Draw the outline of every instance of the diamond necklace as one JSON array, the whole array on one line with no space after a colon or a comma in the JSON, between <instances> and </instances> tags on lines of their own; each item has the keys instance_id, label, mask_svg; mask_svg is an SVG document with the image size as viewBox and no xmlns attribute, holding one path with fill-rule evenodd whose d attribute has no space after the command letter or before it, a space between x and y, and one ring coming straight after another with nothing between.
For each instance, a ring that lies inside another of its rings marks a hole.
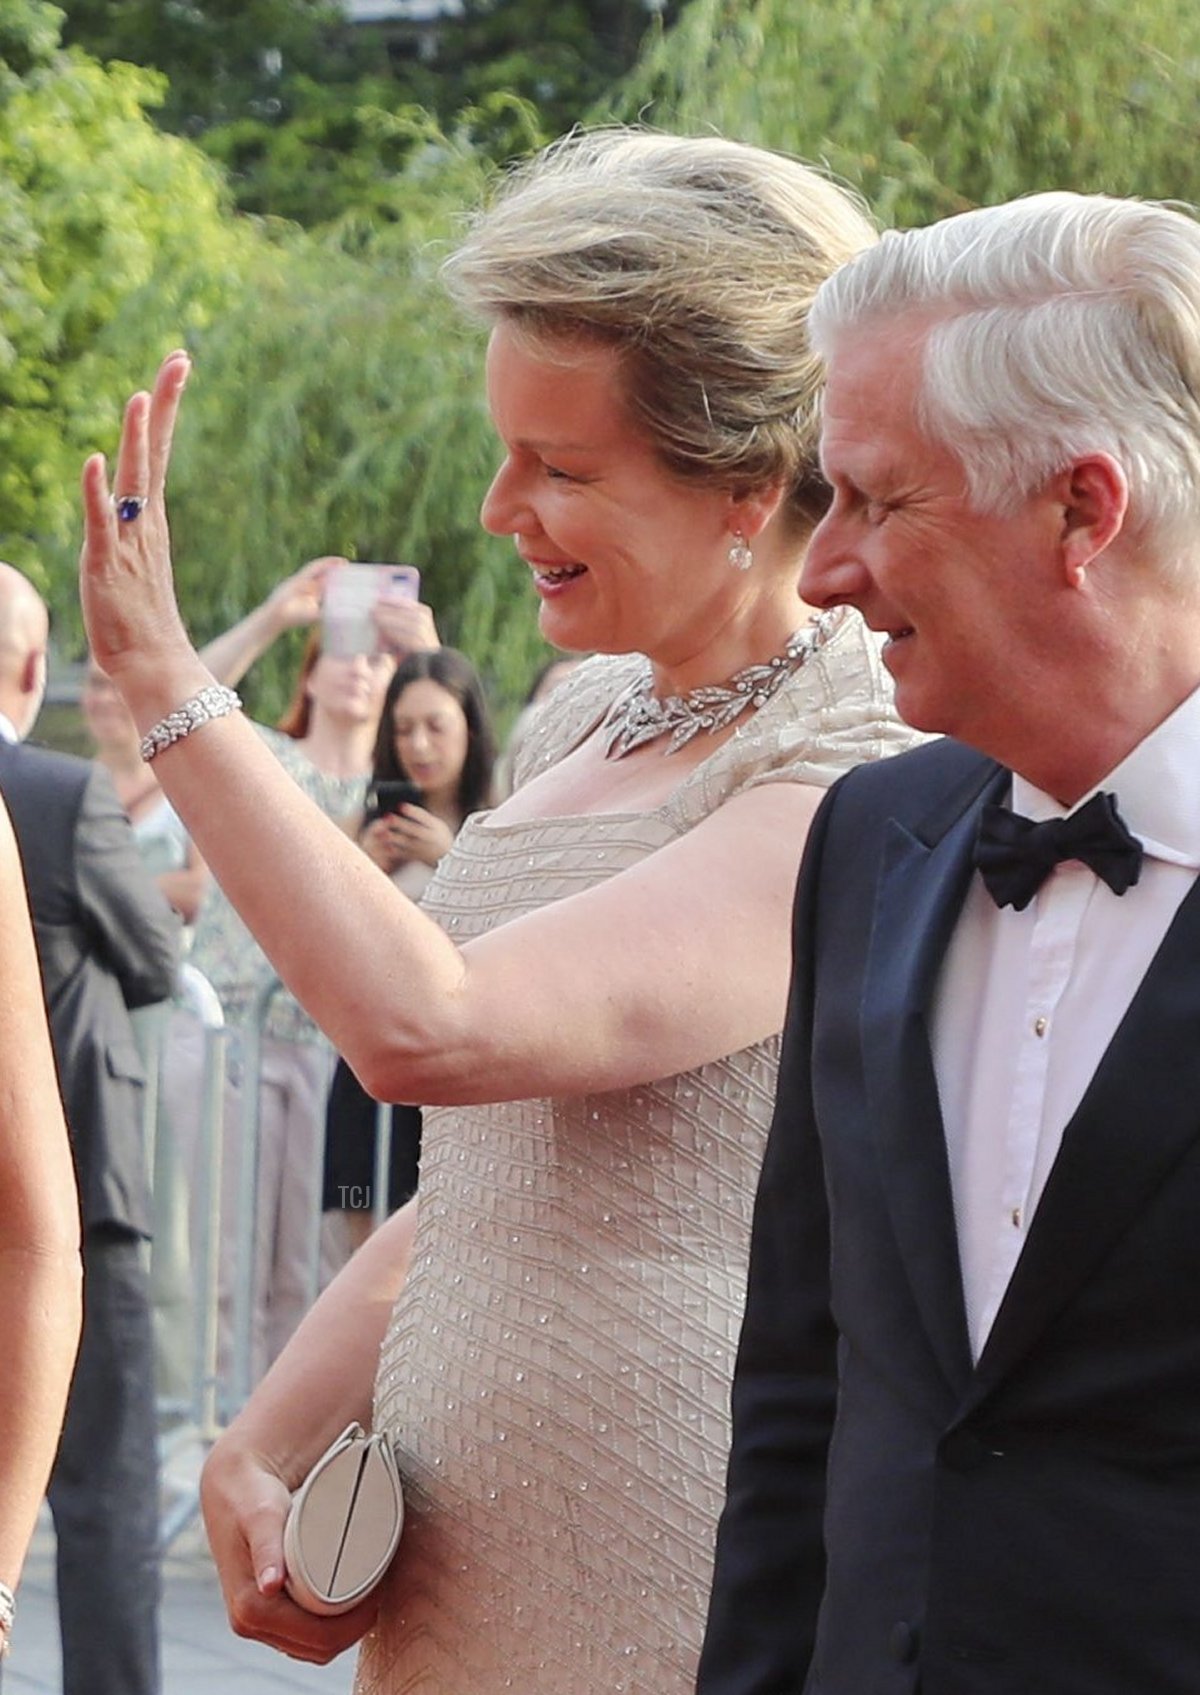
<instances>
[{"instance_id":1,"label":"diamond necklace","mask_svg":"<svg viewBox=\"0 0 1200 1695\"><path fill-rule=\"evenodd\" d=\"M659 698L653 694L653 677L647 674L614 700L600 726L607 759L619 759L648 742L669 734L666 755L678 751L699 733L712 734L724 729L749 708L760 709L824 643L841 621L841 611L818 614L793 634L782 652L766 662L748 666L722 685L702 685L682 695Z\"/></svg>"}]
</instances>

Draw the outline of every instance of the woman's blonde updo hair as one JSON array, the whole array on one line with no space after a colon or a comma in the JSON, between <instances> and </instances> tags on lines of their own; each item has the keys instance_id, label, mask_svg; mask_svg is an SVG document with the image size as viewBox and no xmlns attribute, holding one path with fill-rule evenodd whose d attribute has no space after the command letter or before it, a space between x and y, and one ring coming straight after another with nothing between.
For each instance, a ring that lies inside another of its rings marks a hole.
<instances>
[{"instance_id":1,"label":"woman's blonde updo hair","mask_svg":"<svg viewBox=\"0 0 1200 1695\"><path fill-rule=\"evenodd\" d=\"M711 481L739 492L782 484L798 515L811 524L822 515L827 495L816 464L821 366L809 346L805 319L815 291L832 270L877 239L862 208L827 178L793 158L719 138L683 138L621 128L573 133L513 172L444 270L450 290L463 305L490 323L506 321L548 338L600 340L623 351L629 404L666 465L679 477Z\"/></svg>"}]
</instances>

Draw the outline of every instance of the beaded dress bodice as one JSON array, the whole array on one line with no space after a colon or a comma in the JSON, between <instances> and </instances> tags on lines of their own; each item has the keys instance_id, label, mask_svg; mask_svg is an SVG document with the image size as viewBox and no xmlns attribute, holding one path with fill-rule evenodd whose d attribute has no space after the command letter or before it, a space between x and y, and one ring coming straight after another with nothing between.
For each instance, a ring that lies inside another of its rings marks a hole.
<instances>
[{"instance_id":1,"label":"beaded dress bodice","mask_svg":"<svg viewBox=\"0 0 1200 1695\"><path fill-rule=\"evenodd\" d=\"M753 1189L772 1107L777 1037L687 1073L593 1096L426 1110L419 1225L412 1267L381 1354L375 1424L393 1434L410 1511L377 1628L363 1647L358 1695L492 1695L511 1688L525 1695L685 1695L694 1680L725 1468L728 1392L741 1309ZM479 817L468 821L426 892L423 905L460 941L619 873L694 825L732 794L758 781L800 780L826 785L851 764L908 745L913 736L895 718L873 639L849 615L811 662L652 813L553 818L507 825ZM524 745L524 776L563 756L597 721L642 660L591 661L558 689ZM713 958L713 993L736 993Z\"/></svg>"}]
</instances>

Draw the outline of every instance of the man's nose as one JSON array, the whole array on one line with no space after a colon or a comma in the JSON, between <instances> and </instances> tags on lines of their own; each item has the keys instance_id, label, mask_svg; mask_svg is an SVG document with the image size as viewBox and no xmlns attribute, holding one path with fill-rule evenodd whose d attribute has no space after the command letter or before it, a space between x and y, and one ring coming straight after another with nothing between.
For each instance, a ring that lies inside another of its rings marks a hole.
<instances>
[{"instance_id":1,"label":"man's nose","mask_svg":"<svg viewBox=\"0 0 1200 1695\"><path fill-rule=\"evenodd\" d=\"M849 543L843 522L832 511L818 525L811 538L804 559L799 582L799 595L809 605L823 609L843 604L855 604L868 584L868 573Z\"/></svg>"}]
</instances>

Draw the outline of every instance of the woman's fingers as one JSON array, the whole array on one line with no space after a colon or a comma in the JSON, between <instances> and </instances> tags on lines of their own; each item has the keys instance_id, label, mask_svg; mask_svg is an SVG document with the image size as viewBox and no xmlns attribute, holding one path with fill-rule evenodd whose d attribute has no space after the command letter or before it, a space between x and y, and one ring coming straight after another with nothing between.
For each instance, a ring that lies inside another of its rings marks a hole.
<instances>
[{"instance_id":1,"label":"woman's fingers","mask_svg":"<svg viewBox=\"0 0 1200 1695\"><path fill-rule=\"evenodd\" d=\"M115 554L115 515L110 498L106 462L103 454L95 453L85 463L82 476L84 517L83 568L89 576L101 571Z\"/></svg>"},{"instance_id":2,"label":"woman's fingers","mask_svg":"<svg viewBox=\"0 0 1200 1695\"><path fill-rule=\"evenodd\" d=\"M377 601L373 610L373 616L383 642L386 647L400 656L411 652L436 650L439 644L433 611L427 604L405 599L383 597Z\"/></svg>"},{"instance_id":3,"label":"woman's fingers","mask_svg":"<svg viewBox=\"0 0 1200 1695\"><path fill-rule=\"evenodd\" d=\"M151 397L144 391L139 391L132 396L126 404L113 482L113 494L115 498L135 496L144 499L148 496L149 471L148 466L147 422Z\"/></svg>"},{"instance_id":4,"label":"woman's fingers","mask_svg":"<svg viewBox=\"0 0 1200 1695\"><path fill-rule=\"evenodd\" d=\"M372 1596L350 1612L332 1617L323 1617L303 1611L284 1595L265 1597L249 1590L230 1602L228 1611L231 1627L237 1636L261 1642L295 1659L314 1664L326 1664L360 1640L373 1623L378 1612L378 1601Z\"/></svg>"},{"instance_id":5,"label":"woman's fingers","mask_svg":"<svg viewBox=\"0 0 1200 1695\"><path fill-rule=\"evenodd\" d=\"M242 1508L239 1525L237 1510L222 1514L221 1528L234 1531L235 1552L220 1564L231 1625L237 1635L259 1640L292 1657L316 1664L325 1664L361 1637L374 1619L377 1604L369 1600L351 1612L335 1617L319 1617L298 1607L284 1591L283 1526L289 1499L287 1488L271 1473L259 1470L246 1490L254 1495L253 1504ZM214 1549L221 1541L219 1533L214 1539Z\"/></svg>"},{"instance_id":6,"label":"woman's fingers","mask_svg":"<svg viewBox=\"0 0 1200 1695\"><path fill-rule=\"evenodd\" d=\"M98 664L116 681L121 667L145 644L158 642L164 635L179 640L178 618L171 587L164 518L152 507L123 520L113 508L103 457L95 454L85 465L83 477L84 535L80 559L80 586L82 607L90 644Z\"/></svg>"},{"instance_id":7,"label":"woman's fingers","mask_svg":"<svg viewBox=\"0 0 1200 1695\"><path fill-rule=\"evenodd\" d=\"M267 602L284 629L313 623L320 617L326 582L331 574L347 562L340 556L322 556L309 561L297 571L277 585L268 597Z\"/></svg>"},{"instance_id":8,"label":"woman's fingers","mask_svg":"<svg viewBox=\"0 0 1200 1695\"><path fill-rule=\"evenodd\" d=\"M147 482L143 492L156 499L163 499L176 420L182 395L190 374L191 362L187 352L178 350L167 356L160 368L149 403L147 425Z\"/></svg>"},{"instance_id":9,"label":"woman's fingers","mask_svg":"<svg viewBox=\"0 0 1200 1695\"><path fill-rule=\"evenodd\" d=\"M160 367L152 393L139 391L126 405L116 463L110 485L103 455L93 455L85 465L82 480L85 528L81 559L81 594L89 638L98 662L115 680L140 665L151 675L161 675L160 658L166 649L183 654L189 648L175 602L164 486L176 414L191 364L186 353L174 353ZM122 510L122 499L133 502Z\"/></svg>"},{"instance_id":10,"label":"woman's fingers","mask_svg":"<svg viewBox=\"0 0 1200 1695\"><path fill-rule=\"evenodd\" d=\"M277 1594L282 1587L284 1573L283 1532L290 1496L284 1485L264 1472L261 1476L262 1497L244 1513L242 1522L250 1563L258 1590L264 1596Z\"/></svg>"},{"instance_id":11,"label":"woman's fingers","mask_svg":"<svg viewBox=\"0 0 1200 1695\"><path fill-rule=\"evenodd\" d=\"M181 398L190 372L190 360L186 352L178 351L169 355L159 368L152 392L138 391L126 404L113 484L113 493L117 500L131 495L160 506L163 501L172 441Z\"/></svg>"}]
</instances>

